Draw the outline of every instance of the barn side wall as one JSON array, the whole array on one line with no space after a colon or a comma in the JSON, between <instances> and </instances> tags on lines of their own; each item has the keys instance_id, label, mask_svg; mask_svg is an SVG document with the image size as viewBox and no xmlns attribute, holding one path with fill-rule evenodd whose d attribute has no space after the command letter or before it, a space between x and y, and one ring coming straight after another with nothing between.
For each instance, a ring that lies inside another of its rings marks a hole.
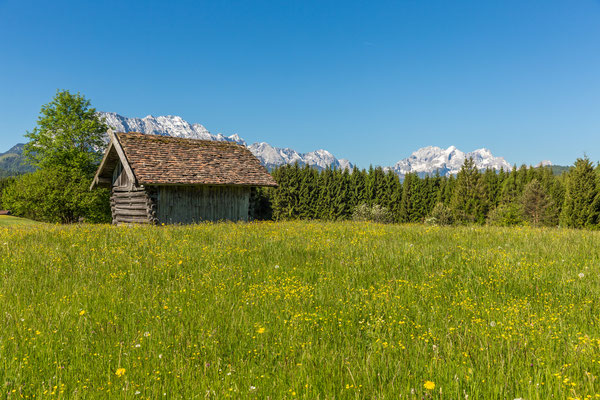
<instances>
[{"instance_id":1,"label":"barn side wall","mask_svg":"<svg viewBox=\"0 0 600 400\"><path fill-rule=\"evenodd\" d=\"M113 187L111 197L111 204L113 224L123 224L134 223L149 224L156 223L155 216L155 211L156 207L153 200L152 191L147 191L142 188L135 188Z\"/></svg>"},{"instance_id":2,"label":"barn side wall","mask_svg":"<svg viewBox=\"0 0 600 400\"><path fill-rule=\"evenodd\" d=\"M247 221L249 217L249 204L251 188L238 186L159 186L155 187L156 192L156 214L157 222L166 224L177 223L185 224L206 221L230 220L235 221Z\"/></svg>"}]
</instances>

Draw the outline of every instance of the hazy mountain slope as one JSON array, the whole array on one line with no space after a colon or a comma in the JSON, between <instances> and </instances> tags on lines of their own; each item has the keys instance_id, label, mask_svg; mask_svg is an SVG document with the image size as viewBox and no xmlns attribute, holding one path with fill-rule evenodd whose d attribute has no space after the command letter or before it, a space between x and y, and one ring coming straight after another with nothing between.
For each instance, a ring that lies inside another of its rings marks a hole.
<instances>
[{"instance_id":1,"label":"hazy mountain slope","mask_svg":"<svg viewBox=\"0 0 600 400\"><path fill-rule=\"evenodd\" d=\"M0 153L0 176L14 175L33 171L35 168L28 164L23 154L24 144L17 144L10 149L4 153Z\"/></svg>"}]
</instances>

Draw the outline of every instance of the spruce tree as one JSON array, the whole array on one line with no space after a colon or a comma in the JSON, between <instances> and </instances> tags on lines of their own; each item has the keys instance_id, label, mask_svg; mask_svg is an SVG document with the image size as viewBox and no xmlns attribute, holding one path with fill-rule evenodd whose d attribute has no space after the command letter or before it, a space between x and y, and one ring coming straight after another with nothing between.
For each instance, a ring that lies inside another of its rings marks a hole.
<instances>
[{"instance_id":1,"label":"spruce tree","mask_svg":"<svg viewBox=\"0 0 600 400\"><path fill-rule=\"evenodd\" d=\"M351 190L350 188L351 196L350 194L351 210L362 204L366 202L366 173L364 169L360 170L355 166L353 169L351 176Z\"/></svg>"},{"instance_id":2,"label":"spruce tree","mask_svg":"<svg viewBox=\"0 0 600 400\"><path fill-rule=\"evenodd\" d=\"M400 213L402 194L402 184L399 179L398 175L392 171L388 171L388 180L394 184L390 183L391 187L390 208L393 218L395 222L401 222Z\"/></svg>"},{"instance_id":3,"label":"spruce tree","mask_svg":"<svg viewBox=\"0 0 600 400\"><path fill-rule=\"evenodd\" d=\"M410 173L405 175L404 181L402 187L403 187L399 215L400 222L415 222L419 221L425 217L423 204L424 202L424 191L422 188L422 182L416 174Z\"/></svg>"},{"instance_id":4,"label":"spruce tree","mask_svg":"<svg viewBox=\"0 0 600 400\"><path fill-rule=\"evenodd\" d=\"M351 216L352 209L350 206L350 177L348 169L341 170L336 168L335 173L335 182L336 182L334 190L333 207L333 219L338 220L343 219L347 219Z\"/></svg>"},{"instance_id":5,"label":"spruce tree","mask_svg":"<svg viewBox=\"0 0 600 400\"><path fill-rule=\"evenodd\" d=\"M298 209L298 217L301 219L316 219L316 203L318 196L317 179L318 181L318 172L315 168L305 165L300 171L301 176L300 179L299 200Z\"/></svg>"},{"instance_id":6,"label":"spruce tree","mask_svg":"<svg viewBox=\"0 0 600 400\"><path fill-rule=\"evenodd\" d=\"M515 164L511 171L505 179L502 185L501 192L501 204L508 204L516 201L519 195L517 179L517 169Z\"/></svg>"},{"instance_id":7,"label":"spruce tree","mask_svg":"<svg viewBox=\"0 0 600 400\"><path fill-rule=\"evenodd\" d=\"M552 200L544 188L537 179L534 179L525 186L521 199L521 203L523 215L530 224L534 226L549 225L553 225L556 221L557 216L552 207Z\"/></svg>"},{"instance_id":8,"label":"spruce tree","mask_svg":"<svg viewBox=\"0 0 600 400\"><path fill-rule=\"evenodd\" d=\"M598 193L597 175L592 164L588 158L584 157L583 159L579 158L575 163L574 167L570 170L566 179L566 190L564 203L560 217L560 221L561 225L570 227L579 228L587 227L592 228L597 228L598 222L600 200Z\"/></svg>"},{"instance_id":9,"label":"spruce tree","mask_svg":"<svg viewBox=\"0 0 600 400\"><path fill-rule=\"evenodd\" d=\"M485 214L482 212L483 196L480 175L472 158L467 158L463 164L456 178L456 185L451 203L451 207L459 220L466 222L473 222L484 223Z\"/></svg>"}]
</instances>

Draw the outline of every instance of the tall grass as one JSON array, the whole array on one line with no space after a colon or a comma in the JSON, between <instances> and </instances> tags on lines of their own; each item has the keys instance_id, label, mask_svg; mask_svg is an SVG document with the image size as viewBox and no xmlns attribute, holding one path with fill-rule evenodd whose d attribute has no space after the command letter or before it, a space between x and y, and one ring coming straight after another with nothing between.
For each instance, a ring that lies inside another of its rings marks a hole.
<instances>
[{"instance_id":1,"label":"tall grass","mask_svg":"<svg viewBox=\"0 0 600 400\"><path fill-rule=\"evenodd\" d=\"M287 222L250 224L211 224L187 227L42 226L24 229L0 229L0 393L7 398L129 399L270 398L338 399L357 398L515 399L583 398L600 393L600 309L600 233L586 231L455 227L449 228L346 223Z\"/></svg>"}]
</instances>

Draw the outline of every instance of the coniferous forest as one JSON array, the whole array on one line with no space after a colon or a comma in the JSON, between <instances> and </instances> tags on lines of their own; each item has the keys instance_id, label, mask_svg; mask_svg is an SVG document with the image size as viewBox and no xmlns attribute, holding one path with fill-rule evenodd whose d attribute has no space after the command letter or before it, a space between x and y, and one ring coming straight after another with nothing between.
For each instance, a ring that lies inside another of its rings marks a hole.
<instances>
[{"instance_id":1,"label":"coniferous forest","mask_svg":"<svg viewBox=\"0 0 600 400\"><path fill-rule=\"evenodd\" d=\"M393 171L385 171L380 167L363 170L356 168L352 170L329 169L319 170L307 166L287 165L271 171L280 187L264 189L260 193L257 214L258 219L291 220L299 219L316 220L340 220L349 219L404 223L419 222L442 225L459 224L471 224L554 226L597 229L600 225L600 171L587 157L577 160L569 172L554 176L551 167L515 167L510 171L477 170L472 160L467 159L456 176L430 176L420 177L415 174L407 174L402 182Z\"/></svg>"}]
</instances>

